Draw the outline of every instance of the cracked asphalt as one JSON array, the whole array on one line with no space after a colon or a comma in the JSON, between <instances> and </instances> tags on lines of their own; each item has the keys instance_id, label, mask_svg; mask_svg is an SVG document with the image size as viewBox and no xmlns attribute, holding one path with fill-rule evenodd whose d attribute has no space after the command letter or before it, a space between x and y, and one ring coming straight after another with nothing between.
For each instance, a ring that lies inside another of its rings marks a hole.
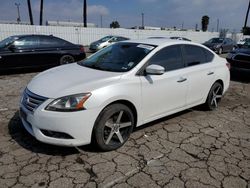
<instances>
[{"instance_id":1,"label":"cracked asphalt","mask_svg":"<svg viewBox=\"0 0 250 188\"><path fill-rule=\"evenodd\" d=\"M71 148L53 146L41 143L37 141L25 131L20 122L18 115L18 105L20 94L29 81L36 73L25 73L0 76L0 187L68 187L161 187L214 188L220 187L231 188L250 188L250 81L238 78L242 73L233 73L237 76L231 82L230 90L225 95L216 111L204 111L199 108L195 108L155 121L135 130L126 144L121 148L115 151L102 153L90 146Z\"/></svg>"}]
</instances>

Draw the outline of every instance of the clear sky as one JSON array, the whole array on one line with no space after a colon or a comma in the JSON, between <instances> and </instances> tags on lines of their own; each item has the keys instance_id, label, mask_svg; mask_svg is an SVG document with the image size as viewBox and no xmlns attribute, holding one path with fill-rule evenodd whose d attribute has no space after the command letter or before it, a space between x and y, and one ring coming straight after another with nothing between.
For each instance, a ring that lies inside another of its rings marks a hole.
<instances>
[{"instance_id":1,"label":"clear sky","mask_svg":"<svg viewBox=\"0 0 250 188\"><path fill-rule=\"evenodd\" d=\"M229 28L232 32L235 28L236 31L240 31L244 23L245 16L249 0L88 0L88 22L91 22L100 25L100 15L103 15L103 26L108 27L113 20L117 20L122 27L141 26L141 13L143 12L145 16L145 26L168 27L174 27L181 28L183 23L184 28L194 28L197 23L200 29L201 21L201 16L206 15L210 16L209 30L216 30L217 19L220 19L220 28ZM59 20L66 21L70 20L71 21L82 22L82 14L83 0L44 0L44 21L49 20L54 21ZM16 20L17 14L15 3L20 3L21 19L23 21L29 21L27 4L27 0L0 0L0 20ZM31 0L35 24L38 24L39 16L40 0ZM248 25L250 25L250 19L249 17Z\"/></svg>"}]
</instances>

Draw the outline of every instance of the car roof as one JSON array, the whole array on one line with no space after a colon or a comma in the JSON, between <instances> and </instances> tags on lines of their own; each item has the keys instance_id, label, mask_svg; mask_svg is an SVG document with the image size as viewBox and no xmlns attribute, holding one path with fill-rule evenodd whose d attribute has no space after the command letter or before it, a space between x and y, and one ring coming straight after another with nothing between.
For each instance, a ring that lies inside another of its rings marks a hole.
<instances>
[{"instance_id":1,"label":"car roof","mask_svg":"<svg viewBox=\"0 0 250 188\"><path fill-rule=\"evenodd\" d=\"M165 38L149 38L151 39L146 39L130 40L125 41L123 42L137 43L146 44L156 46L161 46L177 44L190 44L202 46L199 44L188 41L178 40L169 39Z\"/></svg>"},{"instance_id":2,"label":"car roof","mask_svg":"<svg viewBox=\"0 0 250 188\"><path fill-rule=\"evenodd\" d=\"M10 37L17 37L18 38L32 36L42 36L55 37L53 35L49 35L35 34L26 34L22 35L14 35Z\"/></svg>"}]
</instances>

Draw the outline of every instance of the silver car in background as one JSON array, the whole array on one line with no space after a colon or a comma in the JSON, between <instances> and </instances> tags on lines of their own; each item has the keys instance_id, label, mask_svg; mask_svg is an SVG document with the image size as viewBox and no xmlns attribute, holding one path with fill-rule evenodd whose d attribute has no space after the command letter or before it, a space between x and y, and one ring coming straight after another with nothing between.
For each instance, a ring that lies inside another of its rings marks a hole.
<instances>
[{"instance_id":1,"label":"silver car in background","mask_svg":"<svg viewBox=\"0 0 250 188\"><path fill-rule=\"evenodd\" d=\"M110 36L106 36L102 38L97 41L94 42L90 44L90 46L89 50L93 52L97 51L110 45L114 43L122 41L129 40L129 38L124 37L120 36L108 35Z\"/></svg>"}]
</instances>

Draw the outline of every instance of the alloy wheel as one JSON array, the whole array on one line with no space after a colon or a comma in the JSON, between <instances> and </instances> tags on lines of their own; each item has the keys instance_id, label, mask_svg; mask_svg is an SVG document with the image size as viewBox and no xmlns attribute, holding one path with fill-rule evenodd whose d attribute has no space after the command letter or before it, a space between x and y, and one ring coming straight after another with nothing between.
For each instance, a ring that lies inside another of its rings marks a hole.
<instances>
[{"instance_id":1,"label":"alloy wheel","mask_svg":"<svg viewBox=\"0 0 250 188\"><path fill-rule=\"evenodd\" d=\"M213 93L212 91L211 105L213 108L217 108L218 107L218 103L222 96L222 87L223 86L219 85L218 86L214 88Z\"/></svg>"},{"instance_id":2,"label":"alloy wheel","mask_svg":"<svg viewBox=\"0 0 250 188\"><path fill-rule=\"evenodd\" d=\"M130 118L129 114L126 111L122 110L120 111L115 113L105 122L104 131L104 138L103 136L106 145L121 145L127 140L129 136L131 131L132 121Z\"/></svg>"}]
</instances>

